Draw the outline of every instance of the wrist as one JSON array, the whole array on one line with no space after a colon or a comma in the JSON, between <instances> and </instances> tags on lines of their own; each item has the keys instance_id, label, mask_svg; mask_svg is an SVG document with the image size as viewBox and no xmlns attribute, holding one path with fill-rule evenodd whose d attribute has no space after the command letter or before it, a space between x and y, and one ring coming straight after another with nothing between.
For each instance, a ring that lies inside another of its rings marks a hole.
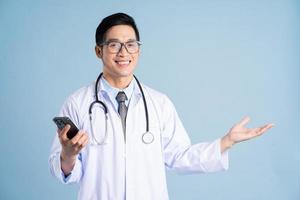
<instances>
[{"instance_id":1,"label":"wrist","mask_svg":"<svg viewBox=\"0 0 300 200\"><path fill-rule=\"evenodd\" d=\"M76 160L76 156L68 156L62 151L60 155L61 164L61 168L65 176L68 176L71 172L73 169L75 165Z\"/></svg>"},{"instance_id":2,"label":"wrist","mask_svg":"<svg viewBox=\"0 0 300 200\"><path fill-rule=\"evenodd\" d=\"M71 163L75 162L76 158L76 155L68 155L67 152L66 154L64 150L62 150L60 156L60 158L62 162Z\"/></svg>"},{"instance_id":3,"label":"wrist","mask_svg":"<svg viewBox=\"0 0 300 200\"><path fill-rule=\"evenodd\" d=\"M224 136L221 140L221 146L222 152L232 147L235 143L234 141L230 139L229 135L228 134Z\"/></svg>"}]
</instances>

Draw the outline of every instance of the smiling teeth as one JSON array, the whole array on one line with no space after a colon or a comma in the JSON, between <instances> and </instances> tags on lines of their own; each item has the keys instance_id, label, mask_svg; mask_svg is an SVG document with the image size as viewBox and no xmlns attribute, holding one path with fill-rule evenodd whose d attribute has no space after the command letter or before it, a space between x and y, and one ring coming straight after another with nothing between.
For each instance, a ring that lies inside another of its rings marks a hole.
<instances>
[{"instance_id":1,"label":"smiling teeth","mask_svg":"<svg viewBox=\"0 0 300 200\"><path fill-rule=\"evenodd\" d=\"M129 64L129 61L117 61L117 63L122 65Z\"/></svg>"}]
</instances>

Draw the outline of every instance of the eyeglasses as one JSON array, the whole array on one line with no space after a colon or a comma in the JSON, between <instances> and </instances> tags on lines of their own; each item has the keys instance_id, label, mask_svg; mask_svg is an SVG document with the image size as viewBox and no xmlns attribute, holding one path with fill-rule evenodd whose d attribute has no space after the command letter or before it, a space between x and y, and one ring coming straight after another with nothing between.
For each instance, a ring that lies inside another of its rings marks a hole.
<instances>
[{"instance_id":1,"label":"eyeglasses","mask_svg":"<svg viewBox=\"0 0 300 200\"><path fill-rule=\"evenodd\" d=\"M124 46L128 53L133 54L133 53L137 53L141 44L141 42L137 41L130 41L123 43L115 41L107 41L103 43L99 46L107 45L109 53L119 53L121 50L123 46Z\"/></svg>"}]
</instances>

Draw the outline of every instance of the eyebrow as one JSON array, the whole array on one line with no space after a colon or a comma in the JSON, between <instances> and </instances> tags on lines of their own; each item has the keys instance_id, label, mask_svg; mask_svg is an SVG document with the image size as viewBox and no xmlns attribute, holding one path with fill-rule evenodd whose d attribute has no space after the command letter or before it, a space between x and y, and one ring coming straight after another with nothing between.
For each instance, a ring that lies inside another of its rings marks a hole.
<instances>
[{"instance_id":1,"label":"eyebrow","mask_svg":"<svg viewBox=\"0 0 300 200\"><path fill-rule=\"evenodd\" d=\"M112 39L109 39L105 42L122 42L120 40L115 38L110 38ZM126 42L138 41L136 39L128 39Z\"/></svg>"}]
</instances>

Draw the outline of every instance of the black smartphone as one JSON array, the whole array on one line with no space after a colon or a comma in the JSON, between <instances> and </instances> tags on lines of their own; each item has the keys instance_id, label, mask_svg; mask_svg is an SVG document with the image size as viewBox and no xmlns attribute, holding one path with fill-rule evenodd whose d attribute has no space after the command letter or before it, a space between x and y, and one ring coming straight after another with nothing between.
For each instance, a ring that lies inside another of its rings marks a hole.
<instances>
[{"instance_id":1,"label":"black smartphone","mask_svg":"<svg viewBox=\"0 0 300 200\"><path fill-rule=\"evenodd\" d=\"M62 130L68 123L71 127L67 133L67 135L68 139L72 139L78 132L79 130L76 126L70 119L71 118L65 117L54 117L53 120L56 125L57 125L58 129Z\"/></svg>"}]
</instances>

